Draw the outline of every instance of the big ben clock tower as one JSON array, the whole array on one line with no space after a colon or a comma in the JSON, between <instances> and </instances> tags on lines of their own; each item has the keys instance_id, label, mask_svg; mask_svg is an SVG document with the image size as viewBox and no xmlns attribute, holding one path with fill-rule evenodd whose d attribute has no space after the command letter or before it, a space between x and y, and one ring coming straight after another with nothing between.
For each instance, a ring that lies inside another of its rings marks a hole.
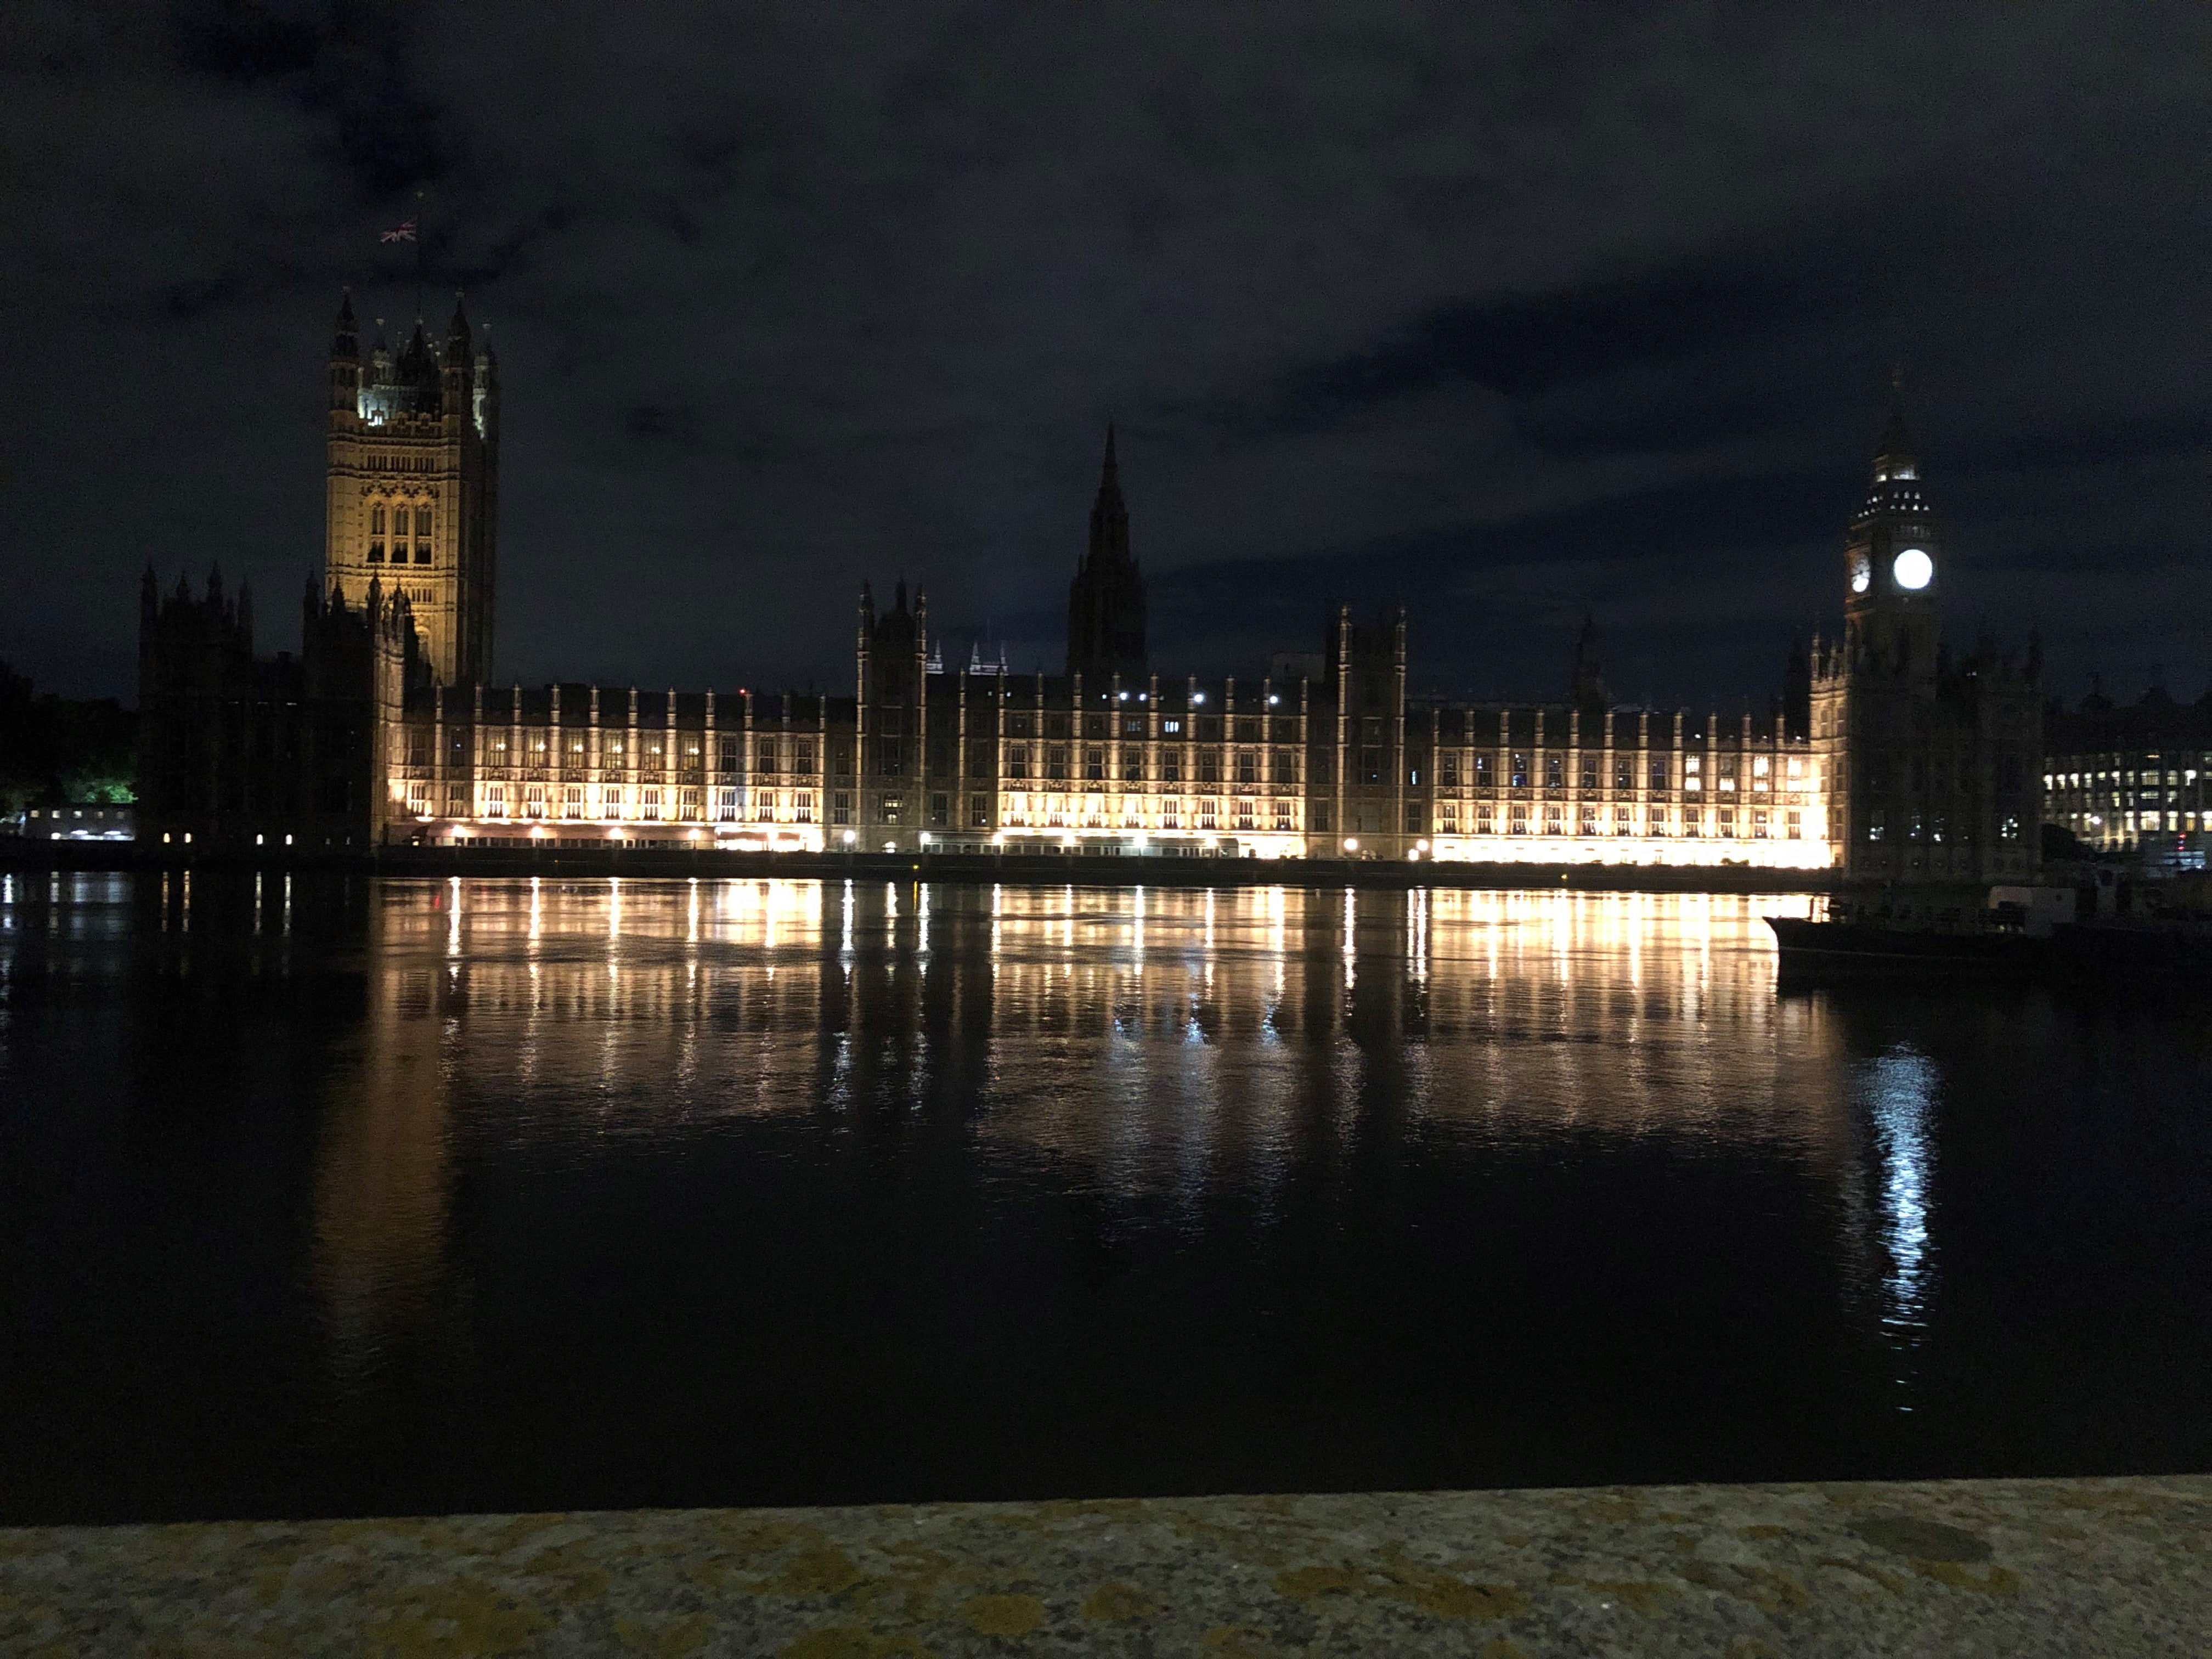
<instances>
[{"instance_id":1,"label":"big ben clock tower","mask_svg":"<svg viewBox=\"0 0 2212 1659\"><path fill-rule=\"evenodd\" d=\"M1844 545L1844 624L1841 642L1814 647L1810 702L1814 741L1829 800L1829 835L1847 878L1885 893L1948 890L1946 904L1978 909L1976 884L2022 878L2035 869L2040 733L2039 665L2033 653L2024 663L1986 646L1954 662L1942 650L1940 600L1945 561L1915 449L1894 402L1875 455L1868 493L1849 522ZM1881 899L1911 915L1923 901Z\"/></svg>"},{"instance_id":2,"label":"big ben clock tower","mask_svg":"<svg viewBox=\"0 0 2212 1659\"><path fill-rule=\"evenodd\" d=\"M1894 404L1879 446L1868 495L1850 521L1845 542L1845 651L1850 660L1874 673L1916 679L1932 679L1937 667L1942 558L1936 526L1922 488L1917 459L1905 428L1900 407Z\"/></svg>"}]
</instances>

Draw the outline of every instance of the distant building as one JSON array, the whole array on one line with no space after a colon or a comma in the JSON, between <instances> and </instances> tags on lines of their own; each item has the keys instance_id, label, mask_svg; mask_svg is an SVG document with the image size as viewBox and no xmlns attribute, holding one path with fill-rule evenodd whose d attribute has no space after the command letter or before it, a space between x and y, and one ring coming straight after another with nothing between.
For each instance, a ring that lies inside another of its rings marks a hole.
<instances>
[{"instance_id":1,"label":"distant building","mask_svg":"<svg viewBox=\"0 0 2212 1659\"><path fill-rule=\"evenodd\" d=\"M297 660L254 657L249 601L147 588L142 620L143 832L219 842L624 844L801 848L1073 849L1540 863L1601 862L1828 869L1885 883L2015 879L2035 861L2038 666L1982 648L1954 662L1939 639L1939 545L1901 423L1893 420L1845 544L1844 637L1792 655L1771 711L1726 717L1613 703L1587 617L1559 701L1504 703L1408 697L1408 618L1398 610L1364 623L1339 606L1317 653L1284 653L1264 677L1163 677L1151 666L1145 593L1110 429L1086 546L1071 584L1066 672L1018 675L971 646L964 668L948 665L922 594L860 595L851 696L490 684L499 386L458 306L441 354L417 331L403 352L359 351L349 304L342 307L332 353L328 535Z\"/></svg>"},{"instance_id":2,"label":"distant building","mask_svg":"<svg viewBox=\"0 0 2212 1659\"><path fill-rule=\"evenodd\" d=\"M2095 691L2070 713L2054 707L2046 716L2045 816L2100 852L2142 856L2186 867L2203 868L2212 835L2212 690L2195 704L2181 704L2155 686L2131 707L2119 708Z\"/></svg>"}]
</instances>

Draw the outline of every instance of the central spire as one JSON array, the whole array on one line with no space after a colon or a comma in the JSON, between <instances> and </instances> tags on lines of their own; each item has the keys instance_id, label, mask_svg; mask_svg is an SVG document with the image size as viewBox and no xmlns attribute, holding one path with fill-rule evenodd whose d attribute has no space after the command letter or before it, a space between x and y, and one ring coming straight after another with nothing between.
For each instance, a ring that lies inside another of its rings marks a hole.
<instances>
[{"instance_id":1,"label":"central spire","mask_svg":"<svg viewBox=\"0 0 2212 1659\"><path fill-rule=\"evenodd\" d=\"M1089 548L1083 565L1086 568L1102 558L1112 563L1131 563L1127 514L1119 483L1114 425L1109 422L1101 480L1091 518Z\"/></svg>"},{"instance_id":2,"label":"central spire","mask_svg":"<svg viewBox=\"0 0 2212 1659\"><path fill-rule=\"evenodd\" d=\"M1084 675L1088 682L1104 683L1118 672L1127 679L1142 678L1147 670L1146 604L1142 579L1131 551L1128 516L1119 483L1115 428L1109 422L1099 486L1090 519L1088 545L1070 589L1067 672Z\"/></svg>"}]
</instances>

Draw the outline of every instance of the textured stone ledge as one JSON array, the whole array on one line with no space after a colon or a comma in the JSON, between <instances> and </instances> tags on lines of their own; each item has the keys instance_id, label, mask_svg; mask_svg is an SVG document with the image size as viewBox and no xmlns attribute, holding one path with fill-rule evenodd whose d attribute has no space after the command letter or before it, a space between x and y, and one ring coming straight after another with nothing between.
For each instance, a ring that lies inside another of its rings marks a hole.
<instances>
[{"instance_id":1,"label":"textured stone ledge","mask_svg":"<svg viewBox=\"0 0 2212 1659\"><path fill-rule=\"evenodd\" d=\"M763 1655L823 1659L992 1654L1625 1656L2113 1655L2212 1653L2212 1477L1200 1498L781 1510L662 1511L0 1531L0 1653L67 1655Z\"/></svg>"}]
</instances>

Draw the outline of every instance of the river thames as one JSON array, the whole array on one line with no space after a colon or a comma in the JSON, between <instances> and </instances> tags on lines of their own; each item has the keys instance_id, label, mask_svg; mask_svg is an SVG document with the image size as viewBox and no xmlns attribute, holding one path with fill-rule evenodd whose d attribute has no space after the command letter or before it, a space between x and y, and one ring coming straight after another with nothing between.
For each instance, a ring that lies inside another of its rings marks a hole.
<instances>
[{"instance_id":1,"label":"river thames","mask_svg":"<svg viewBox=\"0 0 2212 1659\"><path fill-rule=\"evenodd\" d=\"M2212 1022L2197 1004L1984 988L1778 994L1765 913L1807 914L1808 897L1091 888L781 881L379 881L270 874L11 877L0 891L0 1522L2172 1470L2212 1467Z\"/></svg>"}]
</instances>

